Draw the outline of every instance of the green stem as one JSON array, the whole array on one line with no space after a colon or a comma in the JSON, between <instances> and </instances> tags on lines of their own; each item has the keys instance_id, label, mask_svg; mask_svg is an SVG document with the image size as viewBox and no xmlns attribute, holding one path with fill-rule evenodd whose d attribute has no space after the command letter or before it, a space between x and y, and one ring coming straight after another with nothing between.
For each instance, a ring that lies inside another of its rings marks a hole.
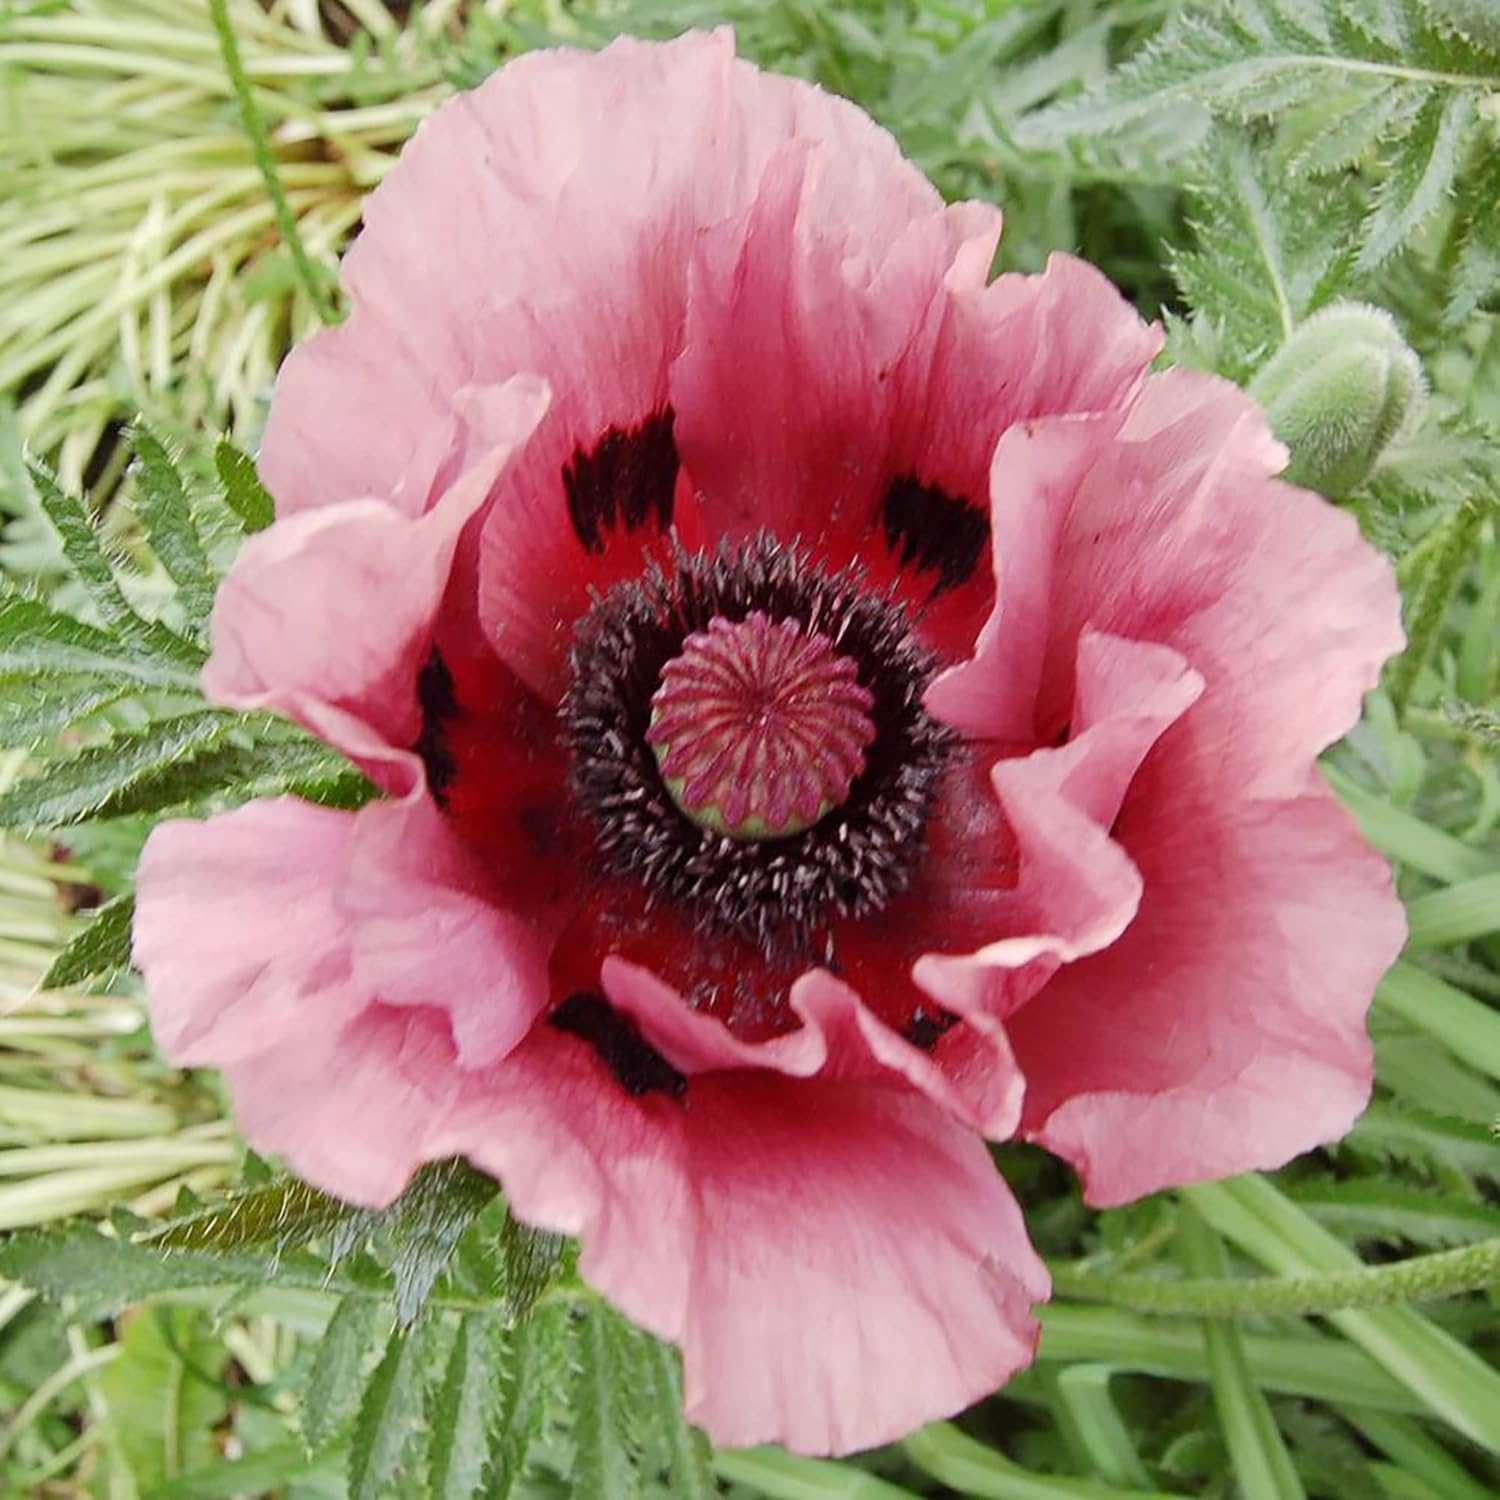
<instances>
[{"instance_id":1,"label":"green stem","mask_svg":"<svg viewBox=\"0 0 1500 1500\"><path fill-rule=\"evenodd\" d=\"M1051 1476L1031 1472L994 1449L968 1436L953 1424L937 1422L909 1436L902 1445L910 1461L949 1488L975 1500L1172 1500L1160 1492L1116 1487L1094 1481Z\"/></svg>"},{"instance_id":2,"label":"green stem","mask_svg":"<svg viewBox=\"0 0 1500 1500\"><path fill-rule=\"evenodd\" d=\"M1169 1281L1145 1276L1108 1276L1057 1263L1050 1267L1056 1293L1140 1311L1209 1318L1235 1318L1266 1315L1319 1315L1348 1309L1402 1304L1480 1290L1500 1282L1500 1241L1500 1237L1462 1248L1419 1255L1397 1263L1331 1274L1281 1278L1206 1278Z\"/></svg>"},{"instance_id":3,"label":"green stem","mask_svg":"<svg viewBox=\"0 0 1500 1500\"><path fill-rule=\"evenodd\" d=\"M1408 649L1395 663L1389 677L1389 693L1398 717L1404 715L1418 679L1435 644L1447 607L1458 585L1484 519L1484 508L1476 501L1466 501L1439 528L1409 613Z\"/></svg>"},{"instance_id":4,"label":"green stem","mask_svg":"<svg viewBox=\"0 0 1500 1500\"><path fill-rule=\"evenodd\" d=\"M713 1469L722 1479L752 1488L772 1500L918 1500L912 1492L889 1483L861 1469L832 1462L799 1457L773 1448L718 1451L713 1456Z\"/></svg>"},{"instance_id":5,"label":"green stem","mask_svg":"<svg viewBox=\"0 0 1500 1500\"><path fill-rule=\"evenodd\" d=\"M337 312L326 297L316 269L308 254L286 196L266 131L245 70L225 0L209 0L209 8L218 37L224 65L239 105L242 121L273 207L278 227L304 291L321 321L326 325L339 321Z\"/></svg>"}]
</instances>

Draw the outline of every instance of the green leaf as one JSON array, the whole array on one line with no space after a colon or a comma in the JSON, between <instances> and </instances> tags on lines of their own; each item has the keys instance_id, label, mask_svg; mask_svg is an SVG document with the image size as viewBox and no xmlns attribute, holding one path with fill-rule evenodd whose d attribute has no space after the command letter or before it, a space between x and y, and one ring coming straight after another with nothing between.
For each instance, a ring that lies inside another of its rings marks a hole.
<instances>
[{"instance_id":1,"label":"green leaf","mask_svg":"<svg viewBox=\"0 0 1500 1500\"><path fill-rule=\"evenodd\" d=\"M273 500L260 481L253 460L226 438L221 438L215 449L215 464L226 502L238 516L247 532L255 533L271 525L275 517Z\"/></svg>"},{"instance_id":2,"label":"green leaf","mask_svg":"<svg viewBox=\"0 0 1500 1500\"><path fill-rule=\"evenodd\" d=\"M394 1491L411 1495L410 1462L425 1424L424 1393L434 1368L445 1369L453 1332L447 1324L428 1318L405 1330L398 1328L390 1337L384 1354L363 1393L352 1436L348 1473L350 1500L378 1500Z\"/></svg>"},{"instance_id":3,"label":"green leaf","mask_svg":"<svg viewBox=\"0 0 1500 1500\"><path fill-rule=\"evenodd\" d=\"M248 1267L217 1257L180 1253L167 1256L107 1234L93 1224L80 1224L16 1234L0 1241L0 1276L24 1285L67 1308L77 1321L86 1322L114 1315L128 1305L165 1292L194 1288L243 1286L263 1271L263 1267Z\"/></svg>"},{"instance_id":4,"label":"green leaf","mask_svg":"<svg viewBox=\"0 0 1500 1500\"><path fill-rule=\"evenodd\" d=\"M177 804L196 783L190 769L194 760L223 741L236 725L232 717L201 711L156 723L137 734L119 738L107 745L87 749L70 759L50 762L0 796L0 826L31 832L47 831L88 819L156 809Z\"/></svg>"},{"instance_id":5,"label":"green leaf","mask_svg":"<svg viewBox=\"0 0 1500 1500\"><path fill-rule=\"evenodd\" d=\"M64 556L74 575L83 586L108 631L132 651L197 669L206 658L201 649L157 622L143 619L126 600L81 500L64 492L50 472L39 463L27 465L39 502L61 541Z\"/></svg>"},{"instance_id":6,"label":"green leaf","mask_svg":"<svg viewBox=\"0 0 1500 1500\"><path fill-rule=\"evenodd\" d=\"M1423 1110L1410 1105L1378 1101L1370 1106L1345 1139L1344 1144L1382 1159L1395 1159L1437 1171L1451 1171L1466 1176L1500 1181L1500 1151L1493 1134L1487 1126Z\"/></svg>"},{"instance_id":7,"label":"green leaf","mask_svg":"<svg viewBox=\"0 0 1500 1500\"><path fill-rule=\"evenodd\" d=\"M1172 256L1172 273L1189 304L1220 331L1220 370L1244 381L1313 313L1327 304L1344 287L1353 255L1356 215L1347 197L1301 178L1275 177L1241 131L1224 129L1214 133L1193 171L1192 217L1195 249Z\"/></svg>"},{"instance_id":8,"label":"green leaf","mask_svg":"<svg viewBox=\"0 0 1500 1500\"><path fill-rule=\"evenodd\" d=\"M1345 1181L1316 1180L1284 1189L1290 1198L1324 1225L1352 1242L1430 1246L1469 1244L1500 1235L1500 1210L1486 1203L1379 1180L1361 1178Z\"/></svg>"},{"instance_id":9,"label":"green leaf","mask_svg":"<svg viewBox=\"0 0 1500 1500\"><path fill-rule=\"evenodd\" d=\"M138 425L131 436L137 457L135 501L155 555L178 588L178 597L189 620L196 623L206 620L213 605L216 580L202 548L179 471L166 446L147 429Z\"/></svg>"},{"instance_id":10,"label":"green leaf","mask_svg":"<svg viewBox=\"0 0 1500 1500\"><path fill-rule=\"evenodd\" d=\"M1452 188L1462 149L1474 118L1474 102L1466 92L1434 96L1424 105L1390 173L1377 192L1373 210L1367 221L1357 263L1361 270L1373 269L1406 244L1441 204Z\"/></svg>"},{"instance_id":11,"label":"green leaf","mask_svg":"<svg viewBox=\"0 0 1500 1500\"><path fill-rule=\"evenodd\" d=\"M42 989L58 989L77 984L84 980L127 967L130 961L131 928L134 912L134 896L128 893L115 897L101 906L86 927L70 941L49 967L41 982Z\"/></svg>"},{"instance_id":12,"label":"green leaf","mask_svg":"<svg viewBox=\"0 0 1500 1500\"><path fill-rule=\"evenodd\" d=\"M169 1480L211 1461L216 1451L214 1429L228 1409L225 1387L208 1378L226 1363L227 1353L211 1333L206 1316L198 1309L157 1307L137 1312L125 1325L119 1354L100 1376L100 1387L114 1433L115 1449L124 1456L141 1495L158 1495Z\"/></svg>"},{"instance_id":13,"label":"green leaf","mask_svg":"<svg viewBox=\"0 0 1500 1500\"><path fill-rule=\"evenodd\" d=\"M430 1443L427 1460L428 1494L435 1500L467 1500L483 1491L507 1417L515 1405L516 1361L511 1337L501 1318L486 1314L469 1314L460 1320L442 1383L433 1396L428 1416Z\"/></svg>"},{"instance_id":14,"label":"green leaf","mask_svg":"<svg viewBox=\"0 0 1500 1500\"><path fill-rule=\"evenodd\" d=\"M1431 14L1435 0L1186 0L1156 36L1088 95L1047 108L1020 123L1015 135L1022 145L1042 148L1104 143L1125 152L1136 139L1160 139L1156 126L1195 106L1225 121L1283 121L1299 171L1340 173L1376 146L1388 173L1370 209L1359 264L1365 270L1380 264L1410 240L1453 184L1456 167L1471 145L1482 146L1486 135L1478 103L1500 88L1500 57ZM1178 130L1185 144L1192 145L1192 132Z\"/></svg>"},{"instance_id":15,"label":"green leaf","mask_svg":"<svg viewBox=\"0 0 1500 1500\"><path fill-rule=\"evenodd\" d=\"M138 1241L165 1249L231 1251L268 1243L284 1250L303 1245L362 1212L309 1185L293 1179L285 1179L268 1185L241 1191L223 1201L144 1232Z\"/></svg>"},{"instance_id":16,"label":"green leaf","mask_svg":"<svg viewBox=\"0 0 1500 1500\"><path fill-rule=\"evenodd\" d=\"M617 1317L601 1304L591 1303L580 1309L575 1334L576 1381L570 1403L576 1452L574 1475L577 1492L588 1495L628 1497L639 1492L639 1479L634 1460L640 1436L632 1419L632 1397L638 1394L631 1377L630 1345Z\"/></svg>"},{"instance_id":17,"label":"green leaf","mask_svg":"<svg viewBox=\"0 0 1500 1500\"><path fill-rule=\"evenodd\" d=\"M0 745L17 748L30 748L55 741L60 734L94 714L139 691L130 681L109 681L94 677L62 677L21 675L0 677Z\"/></svg>"},{"instance_id":18,"label":"green leaf","mask_svg":"<svg viewBox=\"0 0 1500 1500\"><path fill-rule=\"evenodd\" d=\"M198 692L196 667L187 668L175 660L124 654L116 641L106 633L31 599L8 596L0 598L0 673L8 678L91 677L123 692L129 684L172 691Z\"/></svg>"},{"instance_id":19,"label":"green leaf","mask_svg":"<svg viewBox=\"0 0 1500 1500\"><path fill-rule=\"evenodd\" d=\"M343 1432L359 1409L369 1371L383 1342L390 1339L390 1315L388 1307L374 1298L351 1296L340 1300L320 1340L301 1397L301 1422L303 1443L308 1452L320 1452Z\"/></svg>"},{"instance_id":20,"label":"green leaf","mask_svg":"<svg viewBox=\"0 0 1500 1500\"><path fill-rule=\"evenodd\" d=\"M712 1500L719 1492L712 1473L710 1444L704 1434L688 1422L684 1414L680 1360L676 1351L666 1344L641 1333L645 1346L642 1363L647 1377L655 1448L660 1452L659 1467L670 1472L672 1480L671 1494L678 1500Z\"/></svg>"},{"instance_id":21,"label":"green leaf","mask_svg":"<svg viewBox=\"0 0 1500 1500\"><path fill-rule=\"evenodd\" d=\"M414 1321L452 1257L460 1237L499 1192L495 1181L457 1158L424 1167L397 1201L388 1208L355 1216L342 1227L335 1254L344 1253L348 1247L372 1237L389 1247L389 1263L394 1282L398 1326L406 1327Z\"/></svg>"}]
</instances>

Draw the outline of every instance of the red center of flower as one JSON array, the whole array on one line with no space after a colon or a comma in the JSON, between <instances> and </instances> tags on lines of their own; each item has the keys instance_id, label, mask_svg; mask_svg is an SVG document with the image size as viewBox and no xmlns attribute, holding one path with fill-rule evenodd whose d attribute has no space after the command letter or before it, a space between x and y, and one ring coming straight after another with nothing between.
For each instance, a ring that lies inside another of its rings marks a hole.
<instances>
[{"instance_id":1,"label":"red center of flower","mask_svg":"<svg viewBox=\"0 0 1500 1500\"><path fill-rule=\"evenodd\" d=\"M825 637L807 632L793 619L774 621L758 610L735 622L716 615L704 630L688 635L679 654L662 668L647 736L673 801L695 824L739 840L781 839L802 832L844 802L865 765L865 750L876 738L872 693L859 682L857 662L839 653Z\"/></svg>"}]
</instances>

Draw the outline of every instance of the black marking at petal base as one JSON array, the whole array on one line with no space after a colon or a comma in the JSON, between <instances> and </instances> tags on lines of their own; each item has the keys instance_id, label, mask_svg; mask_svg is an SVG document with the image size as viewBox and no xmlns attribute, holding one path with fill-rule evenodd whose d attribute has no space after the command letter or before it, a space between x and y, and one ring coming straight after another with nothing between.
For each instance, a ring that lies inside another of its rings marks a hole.
<instances>
[{"instance_id":1,"label":"black marking at petal base","mask_svg":"<svg viewBox=\"0 0 1500 1500\"><path fill-rule=\"evenodd\" d=\"M676 1069L644 1038L634 1021L618 1012L598 992L580 991L564 999L547 1019L550 1025L587 1043L626 1091L636 1097L659 1092L679 1099L686 1093L688 1078Z\"/></svg>"},{"instance_id":2,"label":"black marking at petal base","mask_svg":"<svg viewBox=\"0 0 1500 1500\"><path fill-rule=\"evenodd\" d=\"M921 483L914 474L896 477L886 488L881 511L887 543L905 567L938 574L934 595L956 588L967 582L977 568L989 542L989 523L986 513L962 498L951 495L938 487Z\"/></svg>"},{"instance_id":3,"label":"black marking at petal base","mask_svg":"<svg viewBox=\"0 0 1500 1500\"><path fill-rule=\"evenodd\" d=\"M959 747L956 735L926 713L921 701L936 660L912 635L906 615L893 599L868 588L857 568L834 574L819 569L801 552L764 534L741 547L676 557L609 591L577 625L572 656L573 678L563 704L564 738L570 752L574 793L593 823L597 851L612 873L638 881L649 897L673 903L705 931L738 933L771 961L790 961L809 952L830 920L876 913L910 883L942 776ZM695 824L675 807L645 736L662 667L680 652L684 639L716 617L739 621L755 610L824 637L858 664L860 682L871 691L875 739L844 803L794 837L762 841L734 839Z\"/></svg>"},{"instance_id":4,"label":"black marking at petal base","mask_svg":"<svg viewBox=\"0 0 1500 1500\"><path fill-rule=\"evenodd\" d=\"M914 1012L911 1019L903 1033L905 1039L920 1050L929 1053L936 1047L937 1043L959 1020L958 1016L940 1007L931 1012L920 1006Z\"/></svg>"},{"instance_id":5,"label":"black marking at petal base","mask_svg":"<svg viewBox=\"0 0 1500 1500\"><path fill-rule=\"evenodd\" d=\"M429 789L439 807L447 806L447 794L456 774L456 763L446 740L444 725L458 714L459 708L451 672L435 646L417 677L417 695L422 717L420 734L413 748L425 767Z\"/></svg>"},{"instance_id":6,"label":"black marking at petal base","mask_svg":"<svg viewBox=\"0 0 1500 1500\"><path fill-rule=\"evenodd\" d=\"M675 413L665 406L628 429L611 425L589 449L578 448L561 470L571 524L586 552L598 554L605 552L609 532L618 525L630 532L652 522L663 533L670 529L679 464L673 433Z\"/></svg>"}]
</instances>

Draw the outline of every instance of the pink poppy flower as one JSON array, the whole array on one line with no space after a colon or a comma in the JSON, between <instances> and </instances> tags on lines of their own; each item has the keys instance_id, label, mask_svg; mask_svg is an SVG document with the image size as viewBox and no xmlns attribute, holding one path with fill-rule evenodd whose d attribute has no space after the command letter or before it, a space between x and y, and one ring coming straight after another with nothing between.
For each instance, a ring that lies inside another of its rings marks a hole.
<instances>
[{"instance_id":1,"label":"pink poppy flower","mask_svg":"<svg viewBox=\"0 0 1500 1500\"><path fill-rule=\"evenodd\" d=\"M687 1410L717 1441L836 1453L881 1442L987 1394L1031 1358L1048 1280L984 1143L1022 1133L1071 1161L1096 1204L1283 1160L1347 1128L1371 1084L1364 1012L1403 931L1387 872L1321 784L1313 758L1349 726L1401 634L1393 579L1347 515L1274 479L1286 456L1247 397L1201 373L1147 374L1161 337L1080 261L989 281L1000 216L985 204L948 205L853 105L735 60L725 33L524 57L434 115L375 194L343 271L353 314L295 351L282 372L260 462L280 519L246 545L218 600L205 690L220 703L282 711L351 756L388 795L352 815L282 798L154 832L141 865L136 943L162 1048L178 1063L222 1068L248 1140L350 1201L386 1203L424 1161L460 1153L498 1178L520 1218L582 1238L581 1274L634 1320L684 1349Z\"/></svg>"}]
</instances>

